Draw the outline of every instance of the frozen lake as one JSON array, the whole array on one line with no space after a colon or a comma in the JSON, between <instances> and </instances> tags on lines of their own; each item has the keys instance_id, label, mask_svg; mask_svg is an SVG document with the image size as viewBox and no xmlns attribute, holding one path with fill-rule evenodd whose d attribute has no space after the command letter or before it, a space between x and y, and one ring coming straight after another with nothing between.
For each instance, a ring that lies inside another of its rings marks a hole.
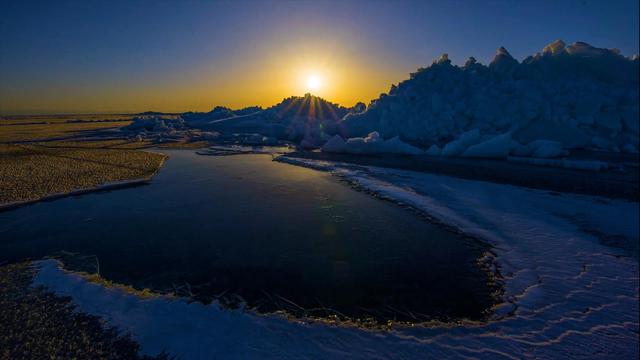
<instances>
[{"instance_id":1,"label":"frozen lake","mask_svg":"<svg viewBox=\"0 0 640 360\"><path fill-rule=\"evenodd\" d=\"M141 288L169 291L175 287L185 291L187 282L196 298L205 302L217 298L224 302L242 298L252 307L264 312L285 309L296 315L306 314L298 306L307 310L306 315L322 316L339 313L358 318L373 317L380 321L394 319L411 321L435 318L481 318L483 311L492 305L487 276L477 268L476 261L488 247L478 242L441 229L411 212L348 187L326 173L271 161L270 155L202 156L186 151L164 151L171 156L150 185L43 202L0 214L0 262L46 256L62 250L98 256L101 275L107 279Z\"/></svg>"}]
</instances>

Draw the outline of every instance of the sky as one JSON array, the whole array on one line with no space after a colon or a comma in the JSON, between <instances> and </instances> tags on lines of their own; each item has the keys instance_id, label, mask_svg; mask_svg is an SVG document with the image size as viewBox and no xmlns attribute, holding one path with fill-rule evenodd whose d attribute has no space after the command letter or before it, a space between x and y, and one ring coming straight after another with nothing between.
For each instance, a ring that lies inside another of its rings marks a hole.
<instances>
[{"instance_id":1,"label":"sky","mask_svg":"<svg viewBox=\"0 0 640 360\"><path fill-rule=\"evenodd\" d=\"M360 101L367 103L389 89L390 85L406 79L417 68L427 66L443 53L448 53L454 64L462 64L470 55L485 63L490 62L498 46L504 46L519 61L558 38L568 43L584 41L598 47L619 48L624 56L639 53L639 0L479 1L475 0L403 1L177 1L0 1L0 114L104 113L208 111L217 105L238 108L253 105L270 106L289 96L310 92L342 105L351 106Z\"/></svg>"}]
</instances>

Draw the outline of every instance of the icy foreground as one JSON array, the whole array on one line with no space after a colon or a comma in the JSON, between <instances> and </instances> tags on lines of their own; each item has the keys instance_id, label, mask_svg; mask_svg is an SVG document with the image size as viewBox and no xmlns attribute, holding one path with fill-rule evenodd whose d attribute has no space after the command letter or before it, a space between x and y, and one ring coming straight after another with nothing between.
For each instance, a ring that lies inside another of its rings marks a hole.
<instances>
[{"instance_id":1,"label":"icy foreground","mask_svg":"<svg viewBox=\"0 0 640 360\"><path fill-rule=\"evenodd\" d=\"M385 169L303 159L281 158L279 160L330 172L360 187L386 198L409 205L443 222L492 243L504 282L503 304L497 305L489 322L465 323L427 327L397 328L388 332L377 332L315 324L297 324L275 316L260 316L162 297L141 299L129 294L88 282L78 275L64 272L54 260L42 261L34 284L47 286L59 294L71 296L81 310L104 317L109 323L131 333L146 354L158 354L162 349L185 358L360 358L364 359L470 357L513 358L637 358L639 350L638 335L638 262L615 249L601 245L593 234L617 236L631 242L638 242L639 203L565 194L558 195L510 186L407 171Z\"/></svg>"}]
</instances>

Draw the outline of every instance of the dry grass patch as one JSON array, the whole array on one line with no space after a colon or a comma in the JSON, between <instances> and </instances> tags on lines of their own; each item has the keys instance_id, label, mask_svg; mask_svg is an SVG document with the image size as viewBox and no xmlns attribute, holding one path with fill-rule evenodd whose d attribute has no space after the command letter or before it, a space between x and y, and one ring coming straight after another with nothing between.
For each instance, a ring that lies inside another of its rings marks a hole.
<instances>
[{"instance_id":1,"label":"dry grass patch","mask_svg":"<svg viewBox=\"0 0 640 360\"><path fill-rule=\"evenodd\" d=\"M151 177L161 166L165 156L160 154L139 151L86 146L85 147L73 146L73 144L48 143L23 145L13 144L0 144L0 204L36 200L51 194L68 193L75 190L93 188L106 183Z\"/></svg>"},{"instance_id":2,"label":"dry grass patch","mask_svg":"<svg viewBox=\"0 0 640 360\"><path fill-rule=\"evenodd\" d=\"M77 121L129 121L138 115L132 114L74 114L61 115L16 115L0 116L0 123L7 124L47 123L53 124L54 123L63 123Z\"/></svg>"},{"instance_id":3,"label":"dry grass patch","mask_svg":"<svg viewBox=\"0 0 640 360\"><path fill-rule=\"evenodd\" d=\"M98 138L96 139L84 138L86 139L44 142L38 143L36 144L47 147L68 148L107 149L128 149L133 150L138 149L142 149L155 146L150 140L137 141L124 138L104 140Z\"/></svg>"}]
</instances>

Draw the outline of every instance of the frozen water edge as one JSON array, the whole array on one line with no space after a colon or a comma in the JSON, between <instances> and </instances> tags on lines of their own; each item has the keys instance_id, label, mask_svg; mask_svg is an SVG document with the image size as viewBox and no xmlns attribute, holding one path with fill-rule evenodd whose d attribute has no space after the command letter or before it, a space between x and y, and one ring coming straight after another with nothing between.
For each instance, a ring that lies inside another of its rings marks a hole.
<instances>
[{"instance_id":1,"label":"frozen water edge","mask_svg":"<svg viewBox=\"0 0 640 360\"><path fill-rule=\"evenodd\" d=\"M279 157L280 161L328 171L382 197L408 205L466 233L483 239L495 246L496 259L505 281L504 303L496 307L492 321L480 331L486 331L494 326L501 329L505 337L513 336L523 340L534 334L538 341L531 341L531 347L549 341L561 344L564 335L590 334L594 329L615 328L626 329L627 344L621 342L620 351L638 354L638 261L622 255L621 251L603 246L591 233L595 231L601 234L620 237L630 242L639 242L638 221L640 209L639 203L570 194L556 194L506 185L461 179L424 173L297 158ZM584 350L594 350L598 346L612 348L615 341L623 338L603 339L595 334L590 338L585 335ZM520 334L508 331L509 326L527 331ZM543 326L538 331L529 327L536 324ZM430 329L428 333L437 334L438 329ZM464 327L456 329L465 334Z\"/></svg>"},{"instance_id":2,"label":"frozen water edge","mask_svg":"<svg viewBox=\"0 0 640 360\"><path fill-rule=\"evenodd\" d=\"M346 356L357 358L492 357L521 358L526 356L547 358L568 357L637 358L638 352L638 262L616 250L601 245L595 237L581 230L580 223L603 234L624 236L631 241L638 241L638 203L566 194L558 196L542 191L421 173L303 159L280 158L280 160L331 172L383 197L410 205L447 224L492 243L505 281L504 302L496 307L492 319L485 323L465 323L427 327L399 328L388 332L370 331L317 324L298 324L276 316L260 316L163 297L143 298L88 282L81 276L63 271L54 260L42 261L34 285L45 285L59 294L71 296L82 311L104 317L111 325L131 333L146 354L158 354L162 349L185 358L342 358Z\"/></svg>"}]
</instances>

